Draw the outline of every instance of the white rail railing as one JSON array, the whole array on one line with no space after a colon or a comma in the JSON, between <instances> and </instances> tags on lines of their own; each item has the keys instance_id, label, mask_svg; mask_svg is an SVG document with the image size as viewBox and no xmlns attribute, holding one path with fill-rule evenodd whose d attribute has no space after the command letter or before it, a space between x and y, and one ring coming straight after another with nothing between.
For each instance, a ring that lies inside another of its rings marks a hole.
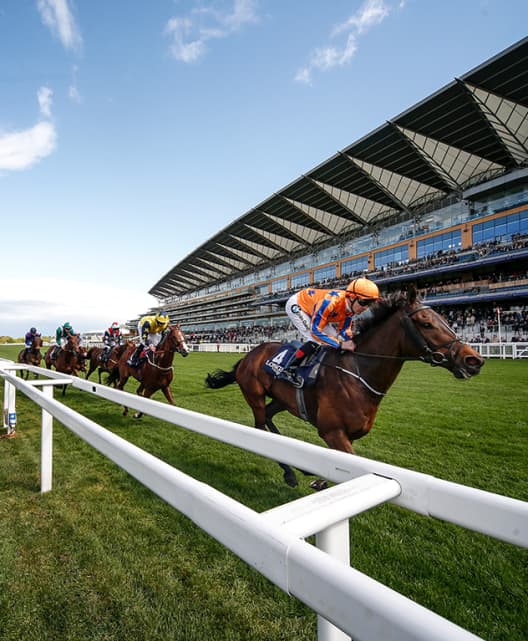
<instances>
[{"instance_id":1,"label":"white rail railing","mask_svg":"<svg viewBox=\"0 0 528 641\"><path fill-rule=\"evenodd\" d=\"M477 637L350 567L348 518L388 500L417 512L452 522L520 546L528 547L528 503L440 480L434 477L350 455L203 415L76 378L33 367L26 368L49 377L25 382L14 374L21 366L0 360L0 377L4 378L4 423L9 414L16 414L15 390L19 390L42 408L41 492L52 488L52 417L56 419L181 512L282 589L298 598L318 613L318 628L320 641L341 641L351 635L358 641L386 641L458 639L468 641ZM259 514L208 486L186 475L100 426L53 398L53 387L64 383L164 420L247 450L309 470L340 485ZM317 548L305 542L303 538L316 533Z\"/></svg>"}]
</instances>

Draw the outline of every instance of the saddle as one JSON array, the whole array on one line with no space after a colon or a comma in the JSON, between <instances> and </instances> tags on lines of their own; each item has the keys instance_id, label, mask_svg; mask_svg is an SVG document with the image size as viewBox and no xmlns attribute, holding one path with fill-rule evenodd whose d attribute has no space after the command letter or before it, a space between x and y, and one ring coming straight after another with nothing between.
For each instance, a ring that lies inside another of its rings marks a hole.
<instances>
[{"instance_id":1,"label":"saddle","mask_svg":"<svg viewBox=\"0 0 528 641\"><path fill-rule=\"evenodd\" d=\"M283 380L289 383L298 389L311 386L315 384L318 376L319 370L327 348L321 345L317 347L311 355L307 357L292 371L288 369L290 363L294 360L296 351L303 345L298 341L294 340L280 347L272 358L266 360L263 366L264 370L278 380Z\"/></svg>"}]
</instances>

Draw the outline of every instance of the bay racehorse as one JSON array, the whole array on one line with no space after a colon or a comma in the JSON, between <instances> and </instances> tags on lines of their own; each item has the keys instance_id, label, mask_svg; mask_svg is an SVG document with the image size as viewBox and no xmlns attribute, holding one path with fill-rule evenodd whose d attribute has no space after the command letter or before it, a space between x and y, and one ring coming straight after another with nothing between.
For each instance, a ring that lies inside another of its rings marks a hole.
<instances>
[{"instance_id":1,"label":"bay racehorse","mask_svg":"<svg viewBox=\"0 0 528 641\"><path fill-rule=\"evenodd\" d=\"M103 361L102 362L101 357L105 349L100 347L93 347L88 350L87 354L87 358L89 365L86 375L87 380L93 372L98 368L98 383L102 383L101 375L105 372L110 373L118 364L119 359L127 347L127 343L126 343L112 347L107 360ZM129 347L134 343L130 343Z\"/></svg>"},{"instance_id":2,"label":"bay racehorse","mask_svg":"<svg viewBox=\"0 0 528 641\"><path fill-rule=\"evenodd\" d=\"M116 389L123 389L129 377L133 377L141 383L135 393L149 399L156 391L161 390L170 404L174 405L174 401L170 387L173 377L173 359L176 351L186 358L189 352L184 335L179 325L170 325L163 333L162 337L154 352L147 350L146 357L138 367L133 367L126 363L135 350L135 345L129 343L119 359L118 363L108 378L107 384L115 384ZM122 415L127 415L129 409L125 407ZM141 417L142 413L134 414L135 419Z\"/></svg>"},{"instance_id":3,"label":"bay racehorse","mask_svg":"<svg viewBox=\"0 0 528 641\"><path fill-rule=\"evenodd\" d=\"M39 367L43 357L40 350L42 346L42 339L40 335L36 335L33 340L31 347L21 350L18 355L18 363L23 363ZM30 371L26 370L23 374L23 378L28 379ZM35 378L37 378L39 374L35 374Z\"/></svg>"},{"instance_id":4,"label":"bay racehorse","mask_svg":"<svg viewBox=\"0 0 528 641\"><path fill-rule=\"evenodd\" d=\"M371 307L370 317L358 324L359 334L355 337L356 351L345 351L329 348L323 358L316 383L312 386L297 390L288 382L276 379L261 367L281 348L281 343L262 343L237 362L230 372L219 370L207 376L206 385L213 389L237 382L253 413L255 427L279 434L272 417L285 410L309 422L317 428L319 435L331 448L354 454L353 442L367 434L372 427L380 403L398 375L405 361L417 360L449 370L456 378L465 379L478 374L484 362L483 358L456 335L440 314L418 300L414 288L406 295L399 293L380 300ZM284 480L291 486L296 486L297 482L294 472L287 464L279 463L284 472ZM323 486L318 480L311 485L318 490ZM272 400L267 404L266 397Z\"/></svg>"},{"instance_id":5,"label":"bay racehorse","mask_svg":"<svg viewBox=\"0 0 528 641\"><path fill-rule=\"evenodd\" d=\"M78 376L79 371L85 371L86 367L85 362L87 356L86 349L79 344L79 334L68 337L65 345L59 351L55 359L51 359L52 352L57 346L51 346L47 351L44 357L46 366L49 370L55 367L56 371L71 375ZM66 385L63 386L63 396L66 390Z\"/></svg>"}]
</instances>

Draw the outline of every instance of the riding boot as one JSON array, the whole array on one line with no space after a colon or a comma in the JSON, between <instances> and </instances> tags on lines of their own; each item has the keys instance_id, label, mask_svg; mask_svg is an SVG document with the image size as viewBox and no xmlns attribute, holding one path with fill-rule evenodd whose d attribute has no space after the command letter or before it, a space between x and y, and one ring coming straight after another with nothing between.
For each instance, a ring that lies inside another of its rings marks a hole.
<instances>
[{"instance_id":1,"label":"riding boot","mask_svg":"<svg viewBox=\"0 0 528 641\"><path fill-rule=\"evenodd\" d=\"M312 341L308 341L296 350L293 358L290 362L287 367L288 370L293 372L298 365L306 358L310 356L314 353L318 346L318 344Z\"/></svg>"},{"instance_id":2,"label":"riding boot","mask_svg":"<svg viewBox=\"0 0 528 641\"><path fill-rule=\"evenodd\" d=\"M143 349L143 345L139 344L133 353L127 361L127 364L132 367L137 367L140 355Z\"/></svg>"}]
</instances>

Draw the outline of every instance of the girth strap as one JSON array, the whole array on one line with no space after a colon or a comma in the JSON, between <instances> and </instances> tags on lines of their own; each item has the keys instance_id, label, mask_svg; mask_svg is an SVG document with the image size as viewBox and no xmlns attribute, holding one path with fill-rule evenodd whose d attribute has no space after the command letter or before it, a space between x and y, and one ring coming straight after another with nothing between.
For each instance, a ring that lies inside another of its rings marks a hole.
<instances>
[{"instance_id":1,"label":"girth strap","mask_svg":"<svg viewBox=\"0 0 528 641\"><path fill-rule=\"evenodd\" d=\"M296 388L296 397L300 418L301 418L309 423L309 419L305 403L304 392L303 388Z\"/></svg>"}]
</instances>

